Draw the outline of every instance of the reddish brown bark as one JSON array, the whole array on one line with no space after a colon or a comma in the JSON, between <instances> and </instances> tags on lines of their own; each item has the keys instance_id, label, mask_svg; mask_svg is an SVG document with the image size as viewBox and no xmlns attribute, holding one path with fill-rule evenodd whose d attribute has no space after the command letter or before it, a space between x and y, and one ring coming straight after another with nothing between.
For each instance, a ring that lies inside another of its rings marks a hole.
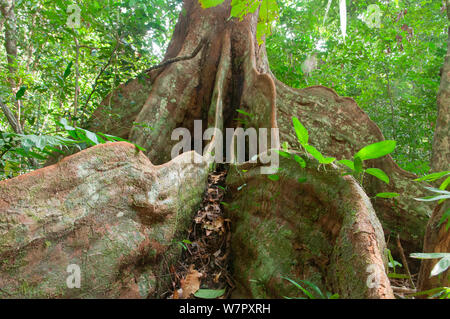
<instances>
[{"instance_id":1,"label":"reddish brown bark","mask_svg":"<svg viewBox=\"0 0 450 319\"><path fill-rule=\"evenodd\" d=\"M223 110L223 127L236 127L233 119L239 116L234 109L239 108L256 115L247 125L256 128L280 127L281 142L287 141L294 147L297 143L291 121L292 116L297 116L309 130L312 144L325 154L339 158L352 158L353 154L366 145L384 139L380 130L358 106L353 99L340 97L331 89L319 86L300 90L290 88L280 82L271 74L264 43L259 47L255 40L257 18L255 14L248 15L242 22L235 19L228 20L231 2L227 1L216 7L203 10L195 0L186 0L172 39L164 59L189 55L194 51L202 39L206 39L206 45L196 57L189 60L171 64L161 69L152 71L148 80L142 84L135 80L111 94L113 112L125 115L117 120L101 116L102 109L97 109L94 128L126 137L148 148L148 155L153 162L161 163L170 159L170 151L175 142L170 140L171 131L177 127L185 127L193 131L193 119L203 119L203 130L215 123L215 108L219 102ZM416 202L412 198L424 195L421 187L411 182L415 175L400 169L389 155L368 164L383 169L390 177L392 182L388 185L369 177L364 186L370 197L380 192L399 192L402 196L394 200L375 199L373 203L387 234L399 234L407 252L418 251L421 247L427 221L431 213L429 205ZM147 123L153 131L132 127L132 121ZM231 45L229 50L222 49L229 40ZM220 87L214 84L221 77Z\"/></svg>"}]
</instances>

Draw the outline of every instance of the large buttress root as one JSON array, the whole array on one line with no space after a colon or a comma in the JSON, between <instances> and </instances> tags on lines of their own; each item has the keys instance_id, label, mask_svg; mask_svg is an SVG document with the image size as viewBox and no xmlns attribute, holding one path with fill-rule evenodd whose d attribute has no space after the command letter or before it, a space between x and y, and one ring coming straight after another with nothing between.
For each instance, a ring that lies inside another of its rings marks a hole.
<instances>
[{"instance_id":1,"label":"large buttress root","mask_svg":"<svg viewBox=\"0 0 450 319\"><path fill-rule=\"evenodd\" d=\"M233 224L232 235L233 269L237 287L234 297L257 298L268 298L297 297L301 292L284 278L288 278L296 281L307 280L318 286L323 293L327 292L338 293L341 298L394 298L385 269L385 244L383 231L369 200L359 185L350 177L343 178L335 168L327 172L317 170L318 163L304 156L308 166L302 170L295 161L282 159L280 165L279 180L273 181L260 174L258 165L245 164L231 167L228 174L227 181L230 192L226 207ZM298 182L299 178L307 181Z\"/></svg>"},{"instance_id":2,"label":"large buttress root","mask_svg":"<svg viewBox=\"0 0 450 319\"><path fill-rule=\"evenodd\" d=\"M292 116L297 116L309 131L311 143L323 153L341 159L346 158L351 160L355 153L368 144L384 140L383 135L378 127L356 103L353 99L340 97L331 89L321 86L317 86L299 90L290 88L276 80L277 95L278 125L280 129L281 141L287 141L292 145L298 145L292 126ZM368 195L372 197L381 192L395 192L401 194L398 198L389 200L383 199L373 199L373 205L387 235L393 235L400 234L402 242L409 253L419 251L422 247L422 240L425 233L425 226L432 209L429 204L415 201L415 197L425 196L423 188L418 184L411 181L417 176L401 169L389 155L380 159L369 161L369 166L382 169L390 178L389 185L369 176L365 178L364 187Z\"/></svg>"},{"instance_id":3,"label":"large buttress root","mask_svg":"<svg viewBox=\"0 0 450 319\"><path fill-rule=\"evenodd\" d=\"M186 157L195 156L194 152L186 153L163 165L154 166L143 153L137 152L132 144L122 142L98 145L66 158L59 163L13 179L0 182L0 298L145 298L157 295L159 288L168 278L160 276L166 273L165 265L172 260L176 260L179 250L173 248L173 240L190 225L193 209L200 203L207 179L210 163L206 158L200 158L197 164L184 164ZM81 280L79 289L70 289L66 280L70 275L67 271L69 265L79 266Z\"/></svg>"}]
</instances>

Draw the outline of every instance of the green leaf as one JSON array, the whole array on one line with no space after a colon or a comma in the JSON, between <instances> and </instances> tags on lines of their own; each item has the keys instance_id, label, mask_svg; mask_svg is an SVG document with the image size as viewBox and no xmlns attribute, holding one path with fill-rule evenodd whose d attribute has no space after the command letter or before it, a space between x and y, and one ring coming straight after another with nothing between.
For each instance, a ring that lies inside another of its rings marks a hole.
<instances>
[{"instance_id":1,"label":"green leaf","mask_svg":"<svg viewBox=\"0 0 450 319\"><path fill-rule=\"evenodd\" d=\"M414 180L415 181L425 181L432 182L439 179L443 177L443 176L450 175L450 171L443 171L441 172L433 173L422 177Z\"/></svg>"},{"instance_id":2,"label":"green leaf","mask_svg":"<svg viewBox=\"0 0 450 319\"><path fill-rule=\"evenodd\" d=\"M316 292L318 296L319 296L323 299L326 299L326 297L322 292L318 286L311 282L306 280L301 280L299 281L306 284L310 287Z\"/></svg>"},{"instance_id":3,"label":"green leaf","mask_svg":"<svg viewBox=\"0 0 450 319\"><path fill-rule=\"evenodd\" d=\"M199 289L194 295L195 297L205 299L215 299L224 295L225 291L225 289L218 290L204 289Z\"/></svg>"},{"instance_id":4,"label":"green leaf","mask_svg":"<svg viewBox=\"0 0 450 319\"><path fill-rule=\"evenodd\" d=\"M83 130L85 134L87 139L91 142L96 145L100 143L96 134L92 132L87 130Z\"/></svg>"},{"instance_id":5,"label":"green leaf","mask_svg":"<svg viewBox=\"0 0 450 319\"><path fill-rule=\"evenodd\" d=\"M389 184L389 178L381 169L375 168L368 168L370 169L366 169L365 172L373 176L374 176L379 179L388 184Z\"/></svg>"},{"instance_id":6,"label":"green leaf","mask_svg":"<svg viewBox=\"0 0 450 319\"><path fill-rule=\"evenodd\" d=\"M17 91L16 96L16 100L20 100L24 95L27 89L27 87L25 86L21 86L19 90Z\"/></svg>"},{"instance_id":7,"label":"green leaf","mask_svg":"<svg viewBox=\"0 0 450 319\"><path fill-rule=\"evenodd\" d=\"M333 163L336 159L337 158L331 157L327 157L320 163L323 164L329 164Z\"/></svg>"},{"instance_id":8,"label":"green leaf","mask_svg":"<svg viewBox=\"0 0 450 319\"><path fill-rule=\"evenodd\" d=\"M353 172L355 169L354 162L350 160L344 159L343 160L339 160L338 163L340 163L346 166L352 170Z\"/></svg>"},{"instance_id":9,"label":"green leaf","mask_svg":"<svg viewBox=\"0 0 450 319\"><path fill-rule=\"evenodd\" d=\"M450 255L450 253L412 253L411 252L410 257L418 259L436 259L440 258L449 257Z\"/></svg>"},{"instance_id":10,"label":"green leaf","mask_svg":"<svg viewBox=\"0 0 450 319\"><path fill-rule=\"evenodd\" d=\"M283 157L288 158L292 157L291 156L291 154L285 151L281 150L276 150L276 152L279 152L277 153Z\"/></svg>"},{"instance_id":11,"label":"green leaf","mask_svg":"<svg viewBox=\"0 0 450 319\"><path fill-rule=\"evenodd\" d=\"M235 110L239 113L249 117L252 118L252 114L249 113L240 109Z\"/></svg>"},{"instance_id":12,"label":"green leaf","mask_svg":"<svg viewBox=\"0 0 450 319\"><path fill-rule=\"evenodd\" d=\"M308 144L309 136L307 129L304 127L298 119L297 117L294 117L292 118L295 131L298 139L301 145L304 146Z\"/></svg>"},{"instance_id":13,"label":"green leaf","mask_svg":"<svg viewBox=\"0 0 450 319\"><path fill-rule=\"evenodd\" d=\"M439 188L439 189L444 190L448 189L447 188L450 183L450 176L443 181Z\"/></svg>"},{"instance_id":14,"label":"green leaf","mask_svg":"<svg viewBox=\"0 0 450 319\"><path fill-rule=\"evenodd\" d=\"M425 189L426 189L439 194L444 194L442 195L434 196L430 196L422 198L413 198L418 201L423 201L427 202L430 201L434 201L444 199L449 199L450 197L450 192L448 191L435 188L431 187L425 187Z\"/></svg>"},{"instance_id":15,"label":"green leaf","mask_svg":"<svg viewBox=\"0 0 450 319\"><path fill-rule=\"evenodd\" d=\"M305 177L301 177L303 178L299 178L298 181L299 183L303 183L307 181L307 178Z\"/></svg>"},{"instance_id":16,"label":"green leaf","mask_svg":"<svg viewBox=\"0 0 450 319\"><path fill-rule=\"evenodd\" d=\"M376 159L391 153L395 149L396 145L396 142L392 140L385 140L387 141L383 141L375 143L374 143L363 148L358 152L356 153L354 157L358 157L359 158L363 161L371 159Z\"/></svg>"},{"instance_id":17,"label":"green leaf","mask_svg":"<svg viewBox=\"0 0 450 319\"><path fill-rule=\"evenodd\" d=\"M305 145L303 146L308 153L321 163L325 160L325 159L321 153L315 147L311 145Z\"/></svg>"},{"instance_id":18,"label":"green leaf","mask_svg":"<svg viewBox=\"0 0 450 319\"><path fill-rule=\"evenodd\" d=\"M307 167L306 166L306 163L304 159L298 155L294 155L294 160L303 168Z\"/></svg>"},{"instance_id":19,"label":"green leaf","mask_svg":"<svg viewBox=\"0 0 450 319\"><path fill-rule=\"evenodd\" d=\"M269 175L268 178L273 181L277 181L281 178L277 175Z\"/></svg>"},{"instance_id":20,"label":"green leaf","mask_svg":"<svg viewBox=\"0 0 450 319\"><path fill-rule=\"evenodd\" d=\"M63 77L65 79L69 76L71 72L71 68L73 64L73 63L74 62L70 61L66 68L64 72Z\"/></svg>"},{"instance_id":21,"label":"green leaf","mask_svg":"<svg viewBox=\"0 0 450 319\"><path fill-rule=\"evenodd\" d=\"M450 254L448 254L448 255L440 260L433 268L431 272L430 277L436 276L447 270L450 266Z\"/></svg>"},{"instance_id":22,"label":"green leaf","mask_svg":"<svg viewBox=\"0 0 450 319\"><path fill-rule=\"evenodd\" d=\"M224 0L199 0L199 2L201 5L203 9L205 9L209 8L214 7L224 2Z\"/></svg>"},{"instance_id":23,"label":"green leaf","mask_svg":"<svg viewBox=\"0 0 450 319\"><path fill-rule=\"evenodd\" d=\"M398 193L394 193L386 192L384 193L380 193L376 194L376 196L374 197L384 198L388 199L398 197L399 195Z\"/></svg>"},{"instance_id":24,"label":"green leaf","mask_svg":"<svg viewBox=\"0 0 450 319\"><path fill-rule=\"evenodd\" d=\"M335 161L335 158L331 157L327 157L325 158L316 148L311 145L303 145L303 146L307 152L311 155L317 160L318 160L320 164L330 164Z\"/></svg>"},{"instance_id":25,"label":"green leaf","mask_svg":"<svg viewBox=\"0 0 450 319\"><path fill-rule=\"evenodd\" d=\"M450 195L439 195L437 196L432 196L421 198L414 198L415 200L420 201L427 202L436 201L444 199L450 199Z\"/></svg>"},{"instance_id":26,"label":"green leaf","mask_svg":"<svg viewBox=\"0 0 450 319\"><path fill-rule=\"evenodd\" d=\"M363 168L363 164L361 159L358 157L357 156L354 160L354 172L357 174L361 172Z\"/></svg>"},{"instance_id":27,"label":"green leaf","mask_svg":"<svg viewBox=\"0 0 450 319\"><path fill-rule=\"evenodd\" d=\"M311 299L315 299L313 295L308 291L296 282L292 280L291 279L286 277L281 277L284 279L289 281L290 282L302 291L305 295Z\"/></svg>"}]
</instances>

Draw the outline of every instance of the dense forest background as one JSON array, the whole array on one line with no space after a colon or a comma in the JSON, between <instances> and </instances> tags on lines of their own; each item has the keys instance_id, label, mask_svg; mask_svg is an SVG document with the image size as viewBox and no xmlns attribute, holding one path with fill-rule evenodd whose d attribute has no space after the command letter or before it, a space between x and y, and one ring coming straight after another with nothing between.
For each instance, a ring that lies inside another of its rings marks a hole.
<instances>
[{"instance_id":1,"label":"dense forest background","mask_svg":"<svg viewBox=\"0 0 450 319\"><path fill-rule=\"evenodd\" d=\"M2 17L0 23L0 102L11 110L18 122L18 127L14 128L2 112L0 116L0 179L9 178L39 167L60 144L72 143L64 139L70 135L60 121L64 119L73 126L82 127L107 94L120 84L143 73L147 69L161 61L181 9L181 1L140 0L68 1L10 1L2 1ZM327 10L328 0L299 1L279 0L279 21L274 25L266 43L271 69L275 76L292 87L302 88L314 85L323 85L333 88L339 95L352 97L380 127L386 139L393 139L398 142L393 157L402 168L420 175L429 172L432 141L437 112L436 101L440 78L440 72L446 51L447 22L443 1L354 1L347 4L347 36L344 41L340 30L339 7L335 1ZM365 23L364 17L368 4L378 4L382 12L379 25ZM84 148L100 141L88 134L81 136L77 146ZM73 18L77 9L74 4L81 8L79 21ZM7 11L13 3L15 10ZM110 117L119 116L111 112Z\"/></svg>"}]
</instances>

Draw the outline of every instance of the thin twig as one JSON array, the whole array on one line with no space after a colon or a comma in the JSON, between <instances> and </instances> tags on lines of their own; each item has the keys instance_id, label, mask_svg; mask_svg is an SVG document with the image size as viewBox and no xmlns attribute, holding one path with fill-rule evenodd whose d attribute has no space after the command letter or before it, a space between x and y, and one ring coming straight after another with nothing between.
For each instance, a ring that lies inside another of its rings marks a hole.
<instances>
[{"instance_id":1,"label":"thin twig","mask_svg":"<svg viewBox=\"0 0 450 319\"><path fill-rule=\"evenodd\" d=\"M118 48L119 48L120 42L117 42L117 43L110 56L108 61L102 68L96 78L94 82L94 84L90 93L86 101L82 111L83 111L87 108L88 104L90 101L94 92L95 92L100 78L106 69L111 63L115 53Z\"/></svg>"},{"instance_id":2,"label":"thin twig","mask_svg":"<svg viewBox=\"0 0 450 319\"><path fill-rule=\"evenodd\" d=\"M198 45L191 55L179 57L172 58L162 62L159 64L151 67L145 70L144 73L147 73L151 71L168 65L172 63L178 62L195 58L200 51L206 43L206 39L204 38L203 38Z\"/></svg>"},{"instance_id":3,"label":"thin twig","mask_svg":"<svg viewBox=\"0 0 450 319\"><path fill-rule=\"evenodd\" d=\"M79 43L75 33L74 38L74 39L76 47L76 53L75 66L76 70L75 89L74 99L73 110L73 126L76 127L77 121L78 104L79 86L79 79L80 75L79 70L79 58L80 52Z\"/></svg>"},{"instance_id":4,"label":"thin twig","mask_svg":"<svg viewBox=\"0 0 450 319\"><path fill-rule=\"evenodd\" d=\"M416 289L413 289L405 287L401 287L391 286L391 287L393 291L398 293L413 294L417 292Z\"/></svg>"},{"instance_id":5,"label":"thin twig","mask_svg":"<svg viewBox=\"0 0 450 319\"><path fill-rule=\"evenodd\" d=\"M402 261L404 265L408 276L409 282L414 289L416 289L416 287L412 279L412 277L409 268L404 251L401 244L399 235L397 233L397 246L398 246Z\"/></svg>"}]
</instances>

